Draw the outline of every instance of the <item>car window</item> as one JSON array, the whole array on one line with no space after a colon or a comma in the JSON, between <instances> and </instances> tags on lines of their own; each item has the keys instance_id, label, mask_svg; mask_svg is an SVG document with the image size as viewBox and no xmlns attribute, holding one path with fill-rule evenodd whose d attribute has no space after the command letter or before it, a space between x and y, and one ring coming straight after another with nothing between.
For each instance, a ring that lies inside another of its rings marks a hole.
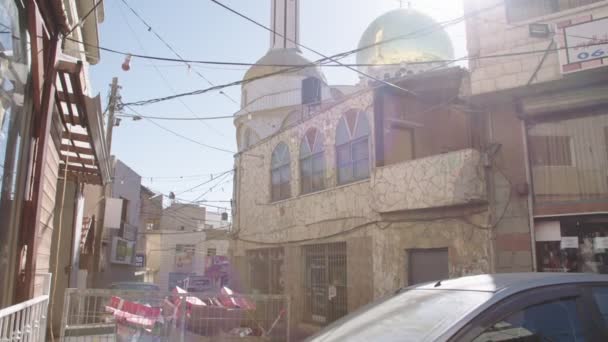
<instances>
[{"instance_id":1,"label":"car window","mask_svg":"<svg viewBox=\"0 0 608 342\"><path fill-rule=\"evenodd\" d=\"M604 326L608 328L608 287L594 287L592 291L593 298L599 310L604 322Z\"/></svg>"},{"instance_id":2,"label":"car window","mask_svg":"<svg viewBox=\"0 0 608 342\"><path fill-rule=\"evenodd\" d=\"M582 342L586 340L580 319L577 312L576 299L571 298L569 299L562 299L541 304L531 306L510 315L494 324L473 341L477 342L504 341L551 341L555 342L568 341L575 341Z\"/></svg>"}]
</instances>

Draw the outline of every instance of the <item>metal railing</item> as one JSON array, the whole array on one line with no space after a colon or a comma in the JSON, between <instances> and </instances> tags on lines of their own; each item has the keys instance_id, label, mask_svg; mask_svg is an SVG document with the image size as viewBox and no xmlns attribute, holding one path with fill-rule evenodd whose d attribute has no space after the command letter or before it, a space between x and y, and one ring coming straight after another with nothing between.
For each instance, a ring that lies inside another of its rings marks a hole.
<instances>
[{"instance_id":1,"label":"metal railing","mask_svg":"<svg viewBox=\"0 0 608 342\"><path fill-rule=\"evenodd\" d=\"M92 289L66 289L65 299L60 336L62 341L227 341L255 342L260 341L289 341L289 299L282 295L266 295L199 293L183 293L152 291L139 291Z\"/></svg>"},{"instance_id":2,"label":"metal railing","mask_svg":"<svg viewBox=\"0 0 608 342\"><path fill-rule=\"evenodd\" d=\"M51 273L36 274L36 276L42 278L43 294L32 299L26 301L0 310L0 342L31 341L35 342L40 341L45 341L46 337L46 332L49 298L51 282Z\"/></svg>"}]
</instances>

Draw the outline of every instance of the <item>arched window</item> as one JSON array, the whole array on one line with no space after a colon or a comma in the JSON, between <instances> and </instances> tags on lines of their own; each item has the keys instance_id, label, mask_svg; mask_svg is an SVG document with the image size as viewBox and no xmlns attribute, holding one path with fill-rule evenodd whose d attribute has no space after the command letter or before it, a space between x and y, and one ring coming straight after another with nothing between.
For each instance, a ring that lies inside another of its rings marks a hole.
<instances>
[{"instance_id":1,"label":"arched window","mask_svg":"<svg viewBox=\"0 0 608 342\"><path fill-rule=\"evenodd\" d=\"M281 143L276 146L272 154L271 163L271 197L272 201L276 201L288 198L291 196L290 185L290 156L288 147L285 143Z\"/></svg>"},{"instance_id":2,"label":"arched window","mask_svg":"<svg viewBox=\"0 0 608 342\"><path fill-rule=\"evenodd\" d=\"M300 146L300 173L301 179L300 183L301 187L301 192L303 194L321 190L325 188L325 166L324 139L322 134L319 130L312 128L307 131L302 140Z\"/></svg>"},{"instance_id":3,"label":"arched window","mask_svg":"<svg viewBox=\"0 0 608 342\"><path fill-rule=\"evenodd\" d=\"M344 184L369 177L370 169L369 137L370 129L368 121L364 113L356 110L348 110L342 117L337 127L336 136L336 151L338 184Z\"/></svg>"}]
</instances>

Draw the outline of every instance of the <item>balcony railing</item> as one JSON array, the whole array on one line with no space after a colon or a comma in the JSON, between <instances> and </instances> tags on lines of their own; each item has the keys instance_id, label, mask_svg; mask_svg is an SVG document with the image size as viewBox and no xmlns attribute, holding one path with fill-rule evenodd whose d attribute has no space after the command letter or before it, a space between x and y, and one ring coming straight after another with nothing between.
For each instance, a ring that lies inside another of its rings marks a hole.
<instances>
[{"instance_id":1,"label":"balcony railing","mask_svg":"<svg viewBox=\"0 0 608 342\"><path fill-rule=\"evenodd\" d=\"M51 274L49 273L35 275L43 278L43 294L26 301L0 310L0 341L46 341L46 335L47 316L51 281Z\"/></svg>"},{"instance_id":2,"label":"balcony railing","mask_svg":"<svg viewBox=\"0 0 608 342\"><path fill-rule=\"evenodd\" d=\"M381 167L375 169L371 177L373 198L377 211L384 213L400 211L426 209L486 202L486 196L485 175L481 155L476 149L465 149L457 151L399 163Z\"/></svg>"}]
</instances>

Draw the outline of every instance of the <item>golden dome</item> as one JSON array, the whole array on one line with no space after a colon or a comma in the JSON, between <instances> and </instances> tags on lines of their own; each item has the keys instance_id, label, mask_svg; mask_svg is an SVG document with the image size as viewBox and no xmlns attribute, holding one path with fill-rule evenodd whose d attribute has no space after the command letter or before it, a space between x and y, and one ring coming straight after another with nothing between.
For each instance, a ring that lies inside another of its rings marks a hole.
<instances>
[{"instance_id":1,"label":"golden dome","mask_svg":"<svg viewBox=\"0 0 608 342\"><path fill-rule=\"evenodd\" d=\"M408 9L398 9L386 13L379 17L370 24L364 33L359 43L360 49L380 42L403 36L408 36L390 42L376 45L362 50L357 53L357 64L385 64L447 60L454 58L453 46L447 33L430 17L414 10Z\"/></svg>"},{"instance_id":2,"label":"golden dome","mask_svg":"<svg viewBox=\"0 0 608 342\"><path fill-rule=\"evenodd\" d=\"M246 73L243 80L248 80L277 72L289 68L294 65L305 65L313 63L303 56L298 49L272 49L260 59ZM306 77L314 77L320 79L325 82L325 77L318 66L312 66L292 72L286 73L286 75L296 75ZM285 67L276 65L286 65Z\"/></svg>"}]
</instances>

